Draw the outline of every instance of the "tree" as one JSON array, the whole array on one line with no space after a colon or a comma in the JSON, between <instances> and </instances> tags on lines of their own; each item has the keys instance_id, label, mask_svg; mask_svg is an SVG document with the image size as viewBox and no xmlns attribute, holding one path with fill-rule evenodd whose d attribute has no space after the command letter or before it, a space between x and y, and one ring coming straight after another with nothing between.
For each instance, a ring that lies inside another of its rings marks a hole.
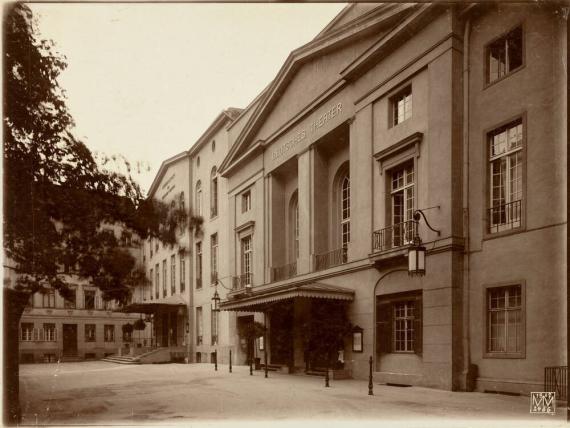
<instances>
[{"instance_id":1,"label":"tree","mask_svg":"<svg viewBox=\"0 0 570 428\"><path fill-rule=\"evenodd\" d=\"M138 268L129 249L116 234L110 232L106 225L119 226L125 231L133 231L143 239L150 235L169 245L175 244L178 230L185 227L199 231L201 220L180 207L168 206L161 202L146 199L132 175L136 168L122 157L96 159L86 145L73 135L74 121L66 105L66 96L57 79L66 66L66 58L55 50L54 42L40 39L35 18L27 4L16 3L5 6L4 37L4 115L3 119L4 214L3 234L5 255L18 276L12 290L4 290L6 312L11 316L5 323L5 372L11 379L5 378L5 422L17 423L19 416L17 405L17 372L18 325L28 294L56 288L65 298L69 283L68 266L76 276L87 279L102 290L104 300L128 301L133 286L146 281L145 273ZM122 171L106 167L112 160L123 161Z\"/></svg>"}]
</instances>

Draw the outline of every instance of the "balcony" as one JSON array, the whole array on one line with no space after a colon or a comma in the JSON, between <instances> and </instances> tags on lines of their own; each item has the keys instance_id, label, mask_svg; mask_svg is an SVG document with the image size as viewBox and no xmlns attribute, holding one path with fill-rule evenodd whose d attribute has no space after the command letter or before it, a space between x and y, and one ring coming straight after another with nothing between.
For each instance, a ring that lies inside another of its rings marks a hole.
<instances>
[{"instance_id":1,"label":"balcony","mask_svg":"<svg viewBox=\"0 0 570 428\"><path fill-rule=\"evenodd\" d=\"M413 220L408 220L373 232L372 239L372 246L373 252L381 252L408 245L413 242L413 238L417 233L417 222Z\"/></svg>"},{"instance_id":2,"label":"balcony","mask_svg":"<svg viewBox=\"0 0 570 428\"><path fill-rule=\"evenodd\" d=\"M253 277L252 273L247 273L234 277L232 277L232 291L238 291L243 290L252 286L252 281Z\"/></svg>"},{"instance_id":3,"label":"balcony","mask_svg":"<svg viewBox=\"0 0 570 428\"><path fill-rule=\"evenodd\" d=\"M292 263L277 267L271 267L271 281L274 282L283 280L291 278L297 275L297 262Z\"/></svg>"},{"instance_id":4,"label":"balcony","mask_svg":"<svg viewBox=\"0 0 570 428\"><path fill-rule=\"evenodd\" d=\"M487 210L488 233L495 233L513 229L521 226L522 210L522 199L508 203L494 206Z\"/></svg>"},{"instance_id":5,"label":"balcony","mask_svg":"<svg viewBox=\"0 0 570 428\"><path fill-rule=\"evenodd\" d=\"M314 270L317 271L324 270L334 266L338 266L347 262L347 248L343 247L326 253L318 254L314 254Z\"/></svg>"}]
</instances>

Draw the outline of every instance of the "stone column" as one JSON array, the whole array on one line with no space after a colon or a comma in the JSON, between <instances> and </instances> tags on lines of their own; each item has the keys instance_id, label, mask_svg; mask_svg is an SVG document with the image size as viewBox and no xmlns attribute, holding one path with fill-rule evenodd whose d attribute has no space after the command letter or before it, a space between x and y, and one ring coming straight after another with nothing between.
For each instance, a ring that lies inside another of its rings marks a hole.
<instances>
[{"instance_id":1,"label":"stone column","mask_svg":"<svg viewBox=\"0 0 570 428\"><path fill-rule=\"evenodd\" d=\"M297 274L309 273L312 269L312 255L313 245L312 226L311 221L313 209L311 196L312 192L311 180L313 149L311 145L310 149L298 155L298 195L299 217L299 258L297 262Z\"/></svg>"}]
</instances>

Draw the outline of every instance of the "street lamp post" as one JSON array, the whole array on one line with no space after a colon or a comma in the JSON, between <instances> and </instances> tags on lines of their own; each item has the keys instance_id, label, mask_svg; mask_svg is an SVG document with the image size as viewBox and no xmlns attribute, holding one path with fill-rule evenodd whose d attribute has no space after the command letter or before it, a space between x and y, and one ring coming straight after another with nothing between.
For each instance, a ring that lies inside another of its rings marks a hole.
<instances>
[{"instance_id":1,"label":"street lamp post","mask_svg":"<svg viewBox=\"0 0 570 428\"><path fill-rule=\"evenodd\" d=\"M211 306L212 316L216 317L216 329L219 329L217 315L220 311L219 306L220 300L221 300L217 291L217 282L219 281L216 281L216 287L214 295L212 298ZM214 359L215 371L219 370L218 369L217 352L217 347L216 348L214 352ZM217 339L218 333L216 330L216 347L217 345Z\"/></svg>"}]
</instances>

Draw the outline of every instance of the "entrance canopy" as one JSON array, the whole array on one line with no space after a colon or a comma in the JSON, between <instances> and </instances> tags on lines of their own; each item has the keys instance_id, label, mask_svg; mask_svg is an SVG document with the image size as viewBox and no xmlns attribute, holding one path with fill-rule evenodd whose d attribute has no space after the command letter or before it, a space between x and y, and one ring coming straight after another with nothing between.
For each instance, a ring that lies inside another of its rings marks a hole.
<instances>
[{"instance_id":1,"label":"entrance canopy","mask_svg":"<svg viewBox=\"0 0 570 428\"><path fill-rule=\"evenodd\" d=\"M136 302L124 306L117 312L136 313L140 313L151 314L156 312L161 309L175 308L178 307L185 308L188 304L178 295L174 295L164 299L160 301L156 301Z\"/></svg>"},{"instance_id":2,"label":"entrance canopy","mask_svg":"<svg viewBox=\"0 0 570 428\"><path fill-rule=\"evenodd\" d=\"M263 312L275 302L282 301L299 297L308 298L354 301L354 290L336 286L320 283L309 283L301 285L290 285L286 287L264 289L246 294L241 294L233 297L233 299L220 303L220 310L233 311Z\"/></svg>"}]
</instances>

